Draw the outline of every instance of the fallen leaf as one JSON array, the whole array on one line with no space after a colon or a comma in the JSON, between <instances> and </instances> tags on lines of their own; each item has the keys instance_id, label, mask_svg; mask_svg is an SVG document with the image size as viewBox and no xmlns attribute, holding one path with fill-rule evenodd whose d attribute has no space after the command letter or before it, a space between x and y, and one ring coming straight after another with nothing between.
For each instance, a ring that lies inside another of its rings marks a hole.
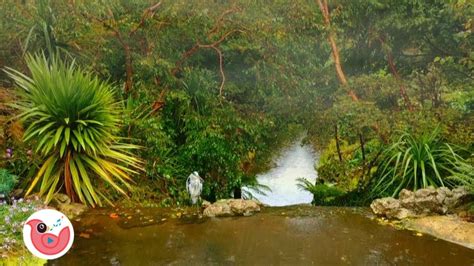
<instances>
[{"instance_id":1,"label":"fallen leaf","mask_svg":"<svg viewBox=\"0 0 474 266\"><path fill-rule=\"evenodd\" d=\"M80 237L88 239L90 238L90 234L86 233L83 233L83 232L79 234L79 238Z\"/></svg>"},{"instance_id":2,"label":"fallen leaf","mask_svg":"<svg viewBox=\"0 0 474 266\"><path fill-rule=\"evenodd\" d=\"M110 218L115 219L119 218L119 215L116 213L111 213L109 216Z\"/></svg>"}]
</instances>

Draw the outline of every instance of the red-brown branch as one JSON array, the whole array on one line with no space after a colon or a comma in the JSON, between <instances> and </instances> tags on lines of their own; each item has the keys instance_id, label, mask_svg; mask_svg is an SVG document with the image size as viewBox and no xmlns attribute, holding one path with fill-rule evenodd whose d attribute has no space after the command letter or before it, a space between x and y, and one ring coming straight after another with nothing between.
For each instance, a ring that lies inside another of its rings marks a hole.
<instances>
[{"instance_id":1,"label":"red-brown branch","mask_svg":"<svg viewBox=\"0 0 474 266\"><path fill-rule=\"evenodd\" d=\"M215 41L209 44L203 44L198 40L191 48L184 52L179 60L175 63L175 67L171 71L171 75L176 76L179 71L180 71L184 62L193 55L200 49L213 49L216 53L218 58L219 64L219 70L221 78L221 82L219 88L219 96L222 97L223 95L223 89L225 84L226 78L224 70L223 61L223 53L219 48L220 44L226 40L231 34L238 32L244 32L241 30L230 30L222 35ZM233 8L226 10L220 15L215 24L206 34L208 39L209 39L219 31L222 27L226 16L232 13L239 12L240 8L234 7Z\"/></svg>"},{"instance_id":2,"label":"red-brown branch","mask_svg":"<svg viewBox=\"0 0 474 266\"><path fill-rule=\"evenodd\" d=\"M378 38L381 44L382 48L385 52L387 56L387 60L390 70L397 81L399 85L399 88L400 94L406 106L410 112L413 111L413 105L412 105L406 90L406 88L403 82L403 80L399 74L395 65L393 56L389 48L387 48L383 37L379 36L378 37Z\"/></svg>"},{"instance_id":3,"label":"red-brown branch","mask_svg":"<svg viewBox=\"0 0 474 266\"><path fill-rule=\"evenodd\" d=\"M158 8L161 6L162 2L163 1L159 1L159 2L151 6L144 11L139 23L137 25L129 34L129 36L131 36L135 34L144 24L146 20L147 19L152 18L155 14Z\"/></svg>"},{"instance_id":4,"label":"red-brown branch","mask_svg":"<svg viewBox=\"0 0 474 266\"><path fill-rule=\"evenodd\" d=\"M338 78L340 82L344 87L348 88L348 93L353 101L358 101L358 98L354 91L348 86L348 82L344 73L342 66L340 62L340 55L337 46L335 33L331 28L330 15L328 7L327 0L317 0L320 9L323 16L325 26L328 30L328 40L330 44L336 72Z\"/></svg>"},{"instance_id":5,"label":"red-brown branch","mask_svg":"<svg viewBox=\"0 0 474 266\"><path fill-rule=\"evenodd\" d=\"M89 16L88 14L84 14L84 16L90 17L95 20L100 22L105 28L111 30L114 34L121 46L124 52L125 58L125 70L126 74L124 87L124 91L127 95L132 88L133 84L133 60L131 48L130 46L124 38L122 33L117 26L117 22L114 17L113 11L108 7L108 14L111 20L112 20L112 24L107 23L105 20L94 17ZM157 10L161 6L162 2L161 1L149 7L144 11L138 24L130 31L126 34L129 39L144 25L146 20L153 17Z\"/></svg>"}]
</instances>

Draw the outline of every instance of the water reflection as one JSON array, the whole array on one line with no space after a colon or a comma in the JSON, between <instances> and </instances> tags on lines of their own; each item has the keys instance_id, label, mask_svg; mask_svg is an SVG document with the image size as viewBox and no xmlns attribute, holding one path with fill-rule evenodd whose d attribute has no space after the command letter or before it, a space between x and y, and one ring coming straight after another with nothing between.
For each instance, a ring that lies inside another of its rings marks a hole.
<instances>
[{"instance_id":1,"label":"water reflection","mask_svg":"<svg viewBox=\"0 0 474 266\"><path fill-rule=\"evenodd\" d=\"M49 263L53 265L162 265L168 264L179 265L339 265L351 264L362 265L421 264L426 265L472 265L474 261L474 251L461 246L426 236L420 237L411 232L380 225L371 219L368 209L300 206L267 208L261 213L251 217L212 219L200 219L199 223L181 222L185 217L167 219L164 223L126 228L120 227L120 221L112 219L96 210L91 213L75 226L78 236L72 249L65 257ZM150 215L155 212L157 216L171 217L162 209L143 210L142 215ZM91 234L89 238L78 237L85 230Z\"/></svg>"}]
</instances>

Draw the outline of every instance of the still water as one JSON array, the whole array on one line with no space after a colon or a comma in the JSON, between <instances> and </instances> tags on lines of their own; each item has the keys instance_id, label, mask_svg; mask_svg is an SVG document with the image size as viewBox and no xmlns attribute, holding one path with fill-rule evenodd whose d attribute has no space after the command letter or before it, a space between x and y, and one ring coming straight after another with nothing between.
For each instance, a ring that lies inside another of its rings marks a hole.
<instances>
[{"instance_id":1,"label":"still water","mask_svg":"<svg viewBox=\"0 0 474 266\"><path fill-rule=\"evenodd\" d=\"M368 209L300 206L266 208L262 213L249 217L204 219L188 213L176 218L173 211L168 212L164 209L120 210L121 219L113 219L109 217L110 210L93 210L76 225L76 239L73 247L65 257L49 263L53 265L252 265L451 265L474 265L474 250L428 236L416 236L413 232L402 230L379 224L372 217Z\"/></svg>"},{"instance_id":2,"label":"still water","mask_svg":"<svg viewBox=\"0 0 474 266\"><path fill-rule=\"evenodd\" d=\"M250 217L205 219L198 216L195 209L172 210L160 208L134 209L98 209L89 211L80 221L75 223L76 237L75 243L67 255L58 260L49 262L50 265L241 265L474 265L474 250L428 236L418 236L412 232L379 224L367 208L352 208L318 207L298 205L282 207L267 207L260 213ZM311 195L296 188L296 178L305 177L314 182L317 175L314 169L315 155L308 146L301 146L300 142L296 142L285 150L276 161L276 167L268 172L258 177L260 182L271 187L273 191L266 196L258 198L263 202L273 206L311 202ZM117 213L118 218L111 218L110 213Z\"/></svg>"}]
</instances>

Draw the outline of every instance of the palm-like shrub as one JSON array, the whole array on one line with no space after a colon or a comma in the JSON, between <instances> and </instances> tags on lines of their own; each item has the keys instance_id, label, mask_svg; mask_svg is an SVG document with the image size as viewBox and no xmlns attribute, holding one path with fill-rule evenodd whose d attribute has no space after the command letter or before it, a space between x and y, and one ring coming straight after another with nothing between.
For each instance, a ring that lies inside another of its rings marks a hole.
<instances>
[{"instance_id":1,"label":"palm-like shrub","mask_svg":"<svg viewBox=\"0 0 474 266\"><path fill-rule=\"evenodd\" d=\"M318 183L318 180L315 185L305 178L297 178L297 186L299 189L307 191L313 194L313 199L312 203L316 205L328 205L335 204L335 200L345 194L342 190L331 184Z\"/></svg>"},{"instance_id":2,"label":"palm-like shrub","mask_svg":"<svg viewBox=\"0 0 474 266\"><path fill-rule=\"evenodd\" d=\"M93 178L101 179L121 193L127 195L122 185L130 189L131 174L136 173L133 169L137 169L140 161L129 152L137 146L123 143L117 135L119 128L120 104L114 100L114 94L111 86L79 68L73 63L68 65L57 59L48 60L44 55L27 57L27 65L31 73L30 77L12 69L5 70L23 90L20 92L21 100L16 106L22 111L20 118L25 122L26 128L23 140L32 142L36 148L36 152L44 156L44 161L33 180L26 194L29 194L39 183L39 195L46 195L46 202L49 202L56 191L63 186L65 191L72 199L87 203L93 206L102 204L102 200L110 201L95 187L97 183Z\"/></svg>"},{"instance_id":3,"label":"palm-like shrub","mask_svg":"<svg viewBox=\"0 0 474 266\"><path fill-rule=\"evenodd\" d=\"M415 190L420 188L445 186L451 187L457 185L468 185L472 186L474 179L474 167L461 157L453 146L442 141L439 137L439 129L434 131L420 136L415 136L405 131L398 140L383 153L382 159L374 178L371 188L372 193L376 196L388 195L395 196L404 188Z\"/></svg>"}]
</instances>

